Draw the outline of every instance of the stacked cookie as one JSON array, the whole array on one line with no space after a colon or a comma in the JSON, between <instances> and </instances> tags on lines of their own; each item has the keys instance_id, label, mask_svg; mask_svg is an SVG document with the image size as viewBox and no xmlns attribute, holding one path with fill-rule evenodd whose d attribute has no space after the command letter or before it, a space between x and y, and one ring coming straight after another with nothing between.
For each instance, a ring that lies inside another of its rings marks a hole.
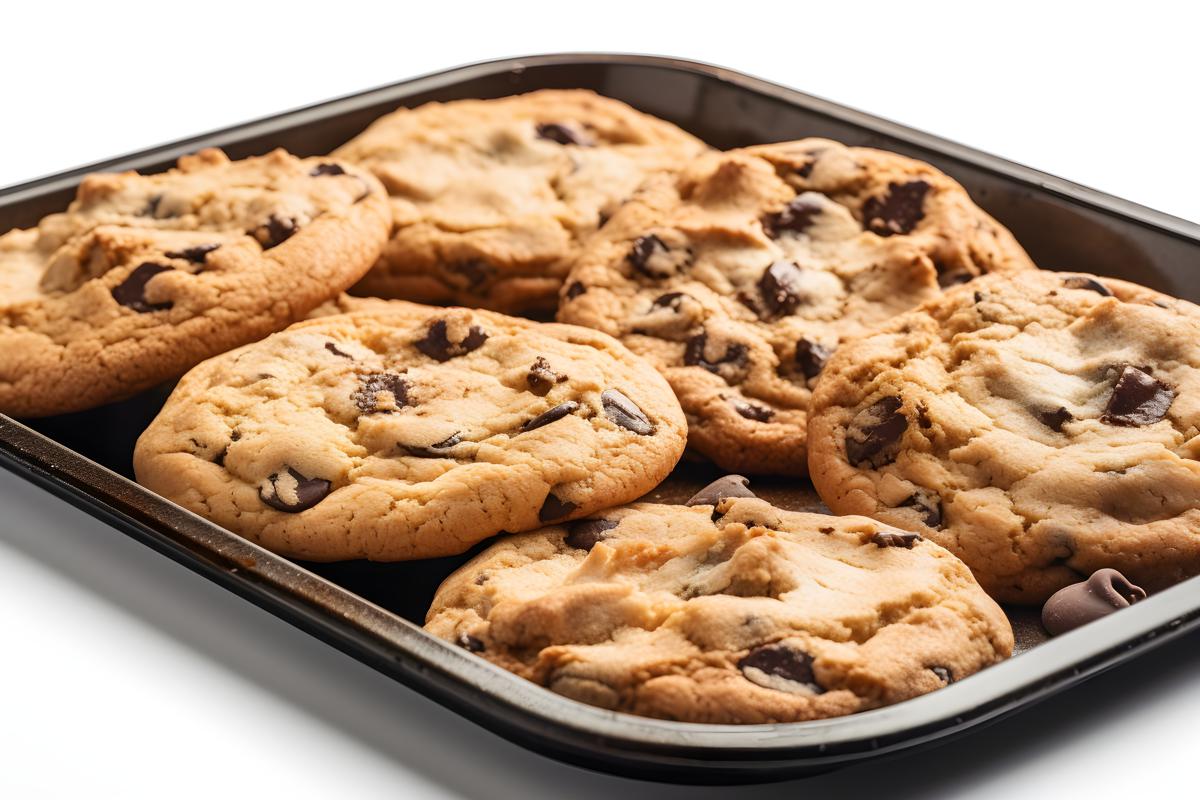
<instances>
[{"instance_id":1,"label":"stacked cookie","mask_svg":"<svg viewBox=\"0 0 1200 800\"><path fill-rule=\"evenodd\" d=\"M277 552L304 560L410 560L456 555L501 536L444 582L428 612L428 630L556 692L597 706L670 719L718 723L795 722L871 709L932 691L1011 655L1014 635L998 602L1047 603L1047 627L1058 633L1146 595L1200 571L1200 349L1200 308L1127 283L1038 271L1013 237L938 169L902 156L816 138L718 153L672 125L586 91L548 91L497 100L431 104L388 114L327 158L301 159L279 152L234 163L209 150L160 175L89 176L68 211L0 238L0 411L30 416L76 411L180 379L133 453L137 479L155 492ZM834 515L786 510L754 496L745 478L727 476L683 504L637 502L670 478L684 451L717 467L813 486ZM557 312L556 324L508 315Z\"/></svg>"}]
</instances>

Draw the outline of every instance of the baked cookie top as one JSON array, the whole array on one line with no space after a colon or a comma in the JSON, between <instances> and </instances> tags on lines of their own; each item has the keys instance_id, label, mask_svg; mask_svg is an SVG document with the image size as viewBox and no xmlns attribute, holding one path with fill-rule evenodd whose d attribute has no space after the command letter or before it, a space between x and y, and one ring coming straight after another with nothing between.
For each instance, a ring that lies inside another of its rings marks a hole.
<instances>
[{"instance_id":1,"label":"baked cookie top","mask_svg":"<svg viewBox=\"0 0 1200 800\"><path fill-rule=\"evenodd\" d=\"M1200 571L1200 308L1121 281L1087 275L1040 272L1018 276L985 276L887 324L881 331L844 346L825 367L814 397L809 428L811 477L822 498L834 512L863 514L924 534L963 558L989 593L1003 601L1034 603L1106 566L1153 591Z\"/></svg>"},{"instance_id":2,"label":"baked cookie top","mask_svg":"<svg viewBox=\"0 0 1200 800\"><path fill-rule=\"evenodd\" d=\"M758 473L803 475L806 469L805 428L811 385L840 341L941 294L941 287L987 272L1031 269L1033 265L1009 233L974 204L960 185L926 164L893 154L815 138L703 156L674 177L650 181L594 238L578 260L564 288L558 320L593 327L617 337L662 368L689 416L689 445L725 469Z\"/></svg>"},{"instance_id":3,"label":"baked cookie top","mask_svg":"<svg viewBox=\"0 0 1200 800\"><path fill-rule=\"evenodd\" d=\"M453 303L502 311L552 310L564 277L581 244L650 173L676 167L707 149L703 143L669 123L636 111L622 103L582 90L548 90L493 100L465 100L398 110L380 119L334 153L371 169L389 190L395 223L391 239L380 261L355 291L359 293L436 303Z\"/></svg>"},{"instance_id":4,"label":"baked cookie top","mask_svg":"<svg viewBox=\"0 0 1200 800\"><path fill-rule=\"evenodd\" d=\"M753 497L725 497L713 505L680 506L639 504L607 510L595 518L502 539L450 576L439 589L426 620L429 631L560 694L604 708L673 720L710 723L778 723L837 716L898 702L939 688L1011 655L1013 635L1007 619L958 559L930 541L862 517L785 512Z\"/></svg>"},{"instance_id":5,"label":"baked cookie top","mask_svg":"<svg viewBox=\"0 0 1200 800\"><path fill-rule=\"evenodd\" d=\"M325 158L299 159L280 151L231 163L222 152L210 149L179 159L178 168L156 175L94 174L84 178L68 211L45 217L35 229L13 230L0 237L0 412L21 416L39 416L83 409L125 397L180 374L203 359L281 329L357 280L373 264L386 240L390 214L383 189L368 171Z\"/></svg>"},{"instance_id":6,"label":"baked cookie top","mask_svg":"<svg viewBox=\"0 0 1200 800\"><path fill-rule=\"evenodd\" d=\"M683 415L667 384L651 366L602 333L566 325L534 323L489 312L376 301L367 311L316 318L201 364L185 376L137 444L133 461L139 482L163 496L279 553L311 560L368 559L390 561L456 554L499 532L527 530L635 499L659 483L672 469L685 447Z\"/></svg>"}]
</instances>

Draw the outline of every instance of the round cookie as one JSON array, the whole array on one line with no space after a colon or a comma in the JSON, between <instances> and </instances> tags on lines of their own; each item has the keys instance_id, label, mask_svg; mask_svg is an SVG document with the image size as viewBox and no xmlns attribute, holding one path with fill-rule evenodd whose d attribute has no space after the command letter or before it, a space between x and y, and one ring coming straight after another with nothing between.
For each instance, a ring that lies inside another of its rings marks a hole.
<instances>
[{"instance_id":1,"label":"round cookie","mask_svg":"<svg viewBox=\"0 0 1200 800\"><path fill-rule=\"evenodd\" d=\"M449 577L438 590L427 618L427 630L564 696L613 710L675 720L708 723L781 723L837 716L895 703L939 688L1011 655L1014 637L1007 619L958 559L931 542L865 518L781 511L762 500L734 495L710 505L675 506L644 503L611 509L594 518L502 539Z\"/></svg>"},{"instance_id":2,"label":"round cookie","mask_svg":"<svg viewBox=\"0 0 1200 800\"><path fill-rule=\"evenodd\" d=\"M635 499L659 483L672 469L684 449L687 429L677 402L659 373L608 336L588 329L516 319L489 312L374 301L364 311L316 318L201 364L186 375L137 444L133 460L137 477L145 487L266 547L289 556L320 561L358 558L391 561L457 554L499 532L528 530Z\"/></svg>"},{"instance_id":3,"label":"round cookie","mask_svg":"<svg viewBox=\"0 0 1200 800\"><path fill-rule=\"evenodd\" d=\"M157 175L93 174L84 178L68 211L45 217L35 229L13 230L0 237L0 412L18 416L40 416L80 410L127 397L178 375L208 357L282 329L357 280L376 259L387 237L390 215L382 186L367 172L326 158L298 159L279 149L265 156L230 162L221 151L209 149L180 159L176 169Z\"/></svg>"},{"instance_id":4,"label":"round cookie","mask_svg":"<svg viewBox=\"0 0 1200 800\"><path fill-rule=\"evenodd\" d=\"M558 320L593 327L615 336L662 368L689 417L689 446L725 469L762 474L803 475L806 471L805 428L811 387L828 356L844 340L940 294L942 287L985 272L1027 270L1034 267L1010 234L974 204L960 185L928 165L890 153L810 139L703 156L675 177L652 180L595 236L574 267L564 290Z\"/></svg>"},{"instance_id":5,"label":"round cookie","mask_svg":"<svg viewBox=\"0 0 1200 800\"><path fill-rule=\"evenodd\" d=\"M1200 308L1129 283L1086 275L1040 272L1018 276L985 276L895 320L876 333L846 345L828 362L814 394L809 429L811 475L820 496L835 513L863 514L926 535L964 559L987 591L1002 601L1035 603L1107 566L1153 592L1200 571Z\"/></svg>"},{"instance_id":6,"label":"round cookie","mask_svg":"<svg viewBox=\"0 0 1200 800\"><path fill-rule=\"evenodd\" d=\"M466 100L401 109L381 118L334 153L371 169L389 190L396 227L379 263L355 289L355 293L436 303L451 303L508 312L553 310L561 284L582 243L650 173L675 168L707 149L703 143L669 123L638 112L623 103L581 90L548 90L494 100Z\"/></svg>"}]
</instances>

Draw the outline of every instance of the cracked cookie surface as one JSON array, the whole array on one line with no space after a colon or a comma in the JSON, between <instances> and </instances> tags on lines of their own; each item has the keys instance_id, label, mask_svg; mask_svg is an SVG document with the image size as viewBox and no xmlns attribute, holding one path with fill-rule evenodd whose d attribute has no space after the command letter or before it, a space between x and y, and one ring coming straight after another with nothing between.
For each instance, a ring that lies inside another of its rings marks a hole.
<instances>
[{"instance_id":1,"label":"cracked cookie surface","mask_svg":"<svg viewBox=\"0 0 1200 800\"><path fill-rule=\"evenodd\" d=\"M1018 277L988 276L972 282L844 347L828 363L815 392L809 429L812 480L821 497L835 513L866 514L893 525L921 532L965 560L987 590L1002 601L1035 603L1104 567L1115 568L1149 590L1160 589L1200 571L1200 308L1129 283L1087 275L1041 272Z\"/></svg>"},{"instance_id":2,"label":"cracked cookie surface","mask_svg":"<svg viewBox=\"0 0 1200 800\"><path fill-rule=\"evenodd\" d=\"M40 416L83 409L120 399L177 376L204 359L285 327L357 280L371 266L386 240L389 223L385 192L369 172L326 158L298 159L280 151L231 163L219 150L206 150L181 158L177 169L156 175L94 174L84 178L68 211L44 217L36 228L11 231L0 237L0 411L17 416Z\"/></svg>"},{"instance_id":3,"label":"cracked cookie surface","mask_svg":"<svg viewBox=\"0 0 1200 800\"><path fill-rule=\"evenodd\" d=\"M707 149L703 143L669 123L640 113L620 102L581 90L548 90L493 100L466 100L401 109L380 119L334 153L371 169L389 190L395 223L391 239L379 262L355 289L356 293L434 303L450 303L509 312L553 309L563 279L580 246L650 173L677 167Z\"/></svg>"},{"instance_id":4,"label":"cracked cookie surface","mask_svg":"<svg viewBox=\"0 0 1200 800\"><path fill-rule=\"evenodd\" d=\"M390 561L458 554L498 532L527 530L635 499L659 483L672 470L684 447L686 435L682 413L667 384L652 367L605 334L572 326L536 323L484 311L375 300L357 312L316 318L201 364L184 377L136 446L134 464L139 482L163 496L279 553L311 560L368 559Z\"/></svg>"},{"instance_id":5,"label":"cracked cookie surface","mask_svg":"<svg viewBox=\"0 0 1200 800\"><path fill-rule=\"evenodd\" d=\"M1008 620L959 560L933 543L869 519L782 511L754 497L725 495L714 505L675 506L643 503L607 510L587 520L503 538L445 580L428 613L426 629L559 694L608 709L680 721L747 724L802 721L848 714L893 703L932 691L1009 656L1014 642Z\"/></svg>"},{"instance_id":6,"label":"cracked cookie surface","mask_svg":"<svg viewBox=\"0 0 1200 800\"><path fill-rule=\"evenodd\" d=\"M990 271L1030 270L1034 267L1010 234L974 204L960 185L930 166L890 153L811 139L703 156L674 177L649 182L594 238L575 264L564 289L558 320L602 329L660 365L689 416L689 446L727 470L800 476L806 472L805 428L812 384L838 343L940 294L941 287Z\"/></svg>"}]
</instances>

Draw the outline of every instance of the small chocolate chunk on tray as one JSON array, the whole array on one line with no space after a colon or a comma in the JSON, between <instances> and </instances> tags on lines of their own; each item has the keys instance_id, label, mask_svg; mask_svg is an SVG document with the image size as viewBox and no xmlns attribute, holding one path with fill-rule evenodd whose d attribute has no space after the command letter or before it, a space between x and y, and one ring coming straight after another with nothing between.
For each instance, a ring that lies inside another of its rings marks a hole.
<instances>
[{"instance_id":1,"label":"small chocolate chunk on tray","mask_svg":"<svg viewBox=\"0 0 1200 800\"><path fill-rule=\"evenodd\" d=\"M161 386L93 410L29 420L0 416L0 465L507 739L557 759L627 776L696 782L769 781L818 772L953 738L1002 714L1012 713L1200 626L1200 595L1194 582L1151 592L1113 569L1088 569L1040 606L1002 606L1016 638L1012 657L965 677L952 659L934 658L920 665L928 693L876 711L773 725L695 724L623 714L572 700L488 663L490 641L468 630L449 642L422 630L432 597L446 578L494 543L486 540L462 555L397 563L296 561L273 554L147 491L132 481L133 444L163 405L172 387ZM1065 278L1064 288L1107 302L1121 291L1109 278L1133 281L1193 302L1200 300L1200 227L734 71L673 59L635 56L549 55L489 62L406 81L343 99L0 191L0 232L31 225L68 204L82 175L96 170L157 172L206 144L242 155L283 147L300 157L323 156L393 109L433 100L500 97L550 87L592 89L669 121L721 150L812 135L889 150L929 162L962 184L978 204L1013 232L1039 266L1097 274ZM754 538L774 524L767 508L818 515L830 513L806 479L732 475L687 453L671 475L638 502L678 506ZM514 423L530 440L594 413L591 422L631 441L648 442L666 429L630 398L632 387L600 387L593 411L555 393L577 377L571 366L532 357L510 380L542 405ZM1171 418L1185 390L1142 361L1120 362L1096 379L1107 387L1092 421L1132 437ZM218 268L229 247L198 239L146 258L107 289L116 306L136 321L180 312L162 288L192 272ZM837 702L819 655L802 642L756 643L726 666L757 692ZM662 327L670 309L696 301L666 292L645 316L644 324L706 378L746 387L756 367L746 346L714 328L682 331ZM900 398L877 397L848 423L847 460L865 469L881 469L905 457L896 444L925 430L925 420ZM908 178L878 185L861 205L861 229L894 244L928 226L934 183ZM558 530L562 551L580 560L616 557L621 541L620 515L582 515L569 493L540 500L539 519ZM367 425L390 426L415 407L415 379L390 367L363 367L349 402ZM255 495L264 509L289 518L318 507L334 488L327 477L299 462L271 471ZM748 277L760 320L781 320L803 302L805 269L789 254ZM430 324L413 343L430 365L457 364L496 344L487 330ZM647 285L685 270L703 254L673 247L670 238L649 232L628 253L625 269ZM594 153L599 132L559 119L532 128L536 146L565 159ZM835 353L836 340L795 334L781 351L798 385L816 378ZM821 227L818 209L799 196L762 221L765 240L789 243ZM933 546L928 536L889 528L862 533L863 558L906 560ZM307 235L306 218L281 212L264 217L249 234L262 251L282 253ZM437 470L463 448L467 434L450 429L409 448L415 470ZM1030 421L1047 440L1081 424L1078 408L1031 397ZM951 509L941 493L896 489L894 505L934 529ZM213 465L235 460L252 434L233 429L198 448ZM743 424L771 424L772 410L760 400L729 396L725 410ZM345 342L314 344L329 360L351 365L361 356ZM336 164L322 162L313 172L323 186L348 179ZM174 213L170 196L144 199L148 213L161 220ZM565 284L561 296L585 300L601 291L598 284ZM463 255L457 268L471 283L489 266ZM797 162L798 179L820 179L821 168ZM502 578L481 572L473 592ZM989 297L980 297L978 314L992 313ZM753 509L751 517L724 512L730 507ZM731 583L725 597L745 589Z\"/></svg>"}]
</instances>

